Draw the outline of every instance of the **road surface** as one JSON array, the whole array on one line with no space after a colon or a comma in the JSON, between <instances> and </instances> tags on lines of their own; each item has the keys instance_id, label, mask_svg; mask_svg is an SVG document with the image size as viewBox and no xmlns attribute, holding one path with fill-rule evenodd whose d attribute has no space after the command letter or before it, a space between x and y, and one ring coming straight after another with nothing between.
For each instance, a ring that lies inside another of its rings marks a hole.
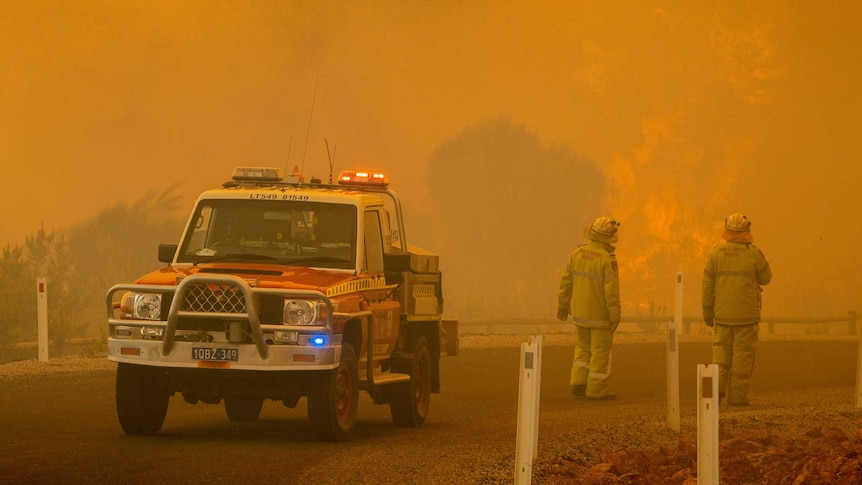
<instances>
[{"instance_id":1,"label":"road surface","mask_svg":"<svg viewBox=\"0 0 862 485\"><path fill-rule=\"evenodd\" d=\"M259 420L248 424L228 422L222 405L186 404L180 395L172 398L162 432L151 437L127 436L121 431L115 415L113 363L87 372L55 372L0 378L0 433L0 483L279 483L512 483L514 464L520 346L507 344L502 347L465 346L459 356L442 359L442 393L433 395L427 423L420 429L394 428L386 406L377 406L363 393L354 438L348 443L318 443L307 420L304 399L294 410L268 400ZM613 352L613 390L620 398L614 402L586 402L569 396L568 382L572 345L544 345L538 461L559 454L601 452L602 448L651 446L680 439L663 422L666 418L665 347L664 343L617 343ZM761 341L748 413L776 413L760 419L805 420L805 413L791 419L793 402L785 410L780 403L794 397L832 394L844 414L852 414L856 358L856 341ZM680 357L683 433L690 440L695 410L696 366L710 360L709 342L680 343Z\"/></svg>"}]
</instances>

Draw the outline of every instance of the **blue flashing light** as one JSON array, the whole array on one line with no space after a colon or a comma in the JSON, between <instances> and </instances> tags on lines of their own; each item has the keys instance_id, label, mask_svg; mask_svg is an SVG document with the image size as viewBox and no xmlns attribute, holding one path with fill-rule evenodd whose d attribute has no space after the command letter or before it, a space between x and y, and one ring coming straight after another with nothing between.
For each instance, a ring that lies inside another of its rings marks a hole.
<instances>
[{"instance_id":1,"label":"blue flashing light","mask_svg":"<svg viewBox=\"0 0 862 485\"><path fill-rule=\"evenodd\" d=\"M277 182L283 181L279 168L259 167L237 167L234 171L232 178L235 181Z\"/></svg>"},{"instance_id":2,"label":"blue flashing light","mask_svg":"<svg viewBox=\"0 0 862 485\"><path fill-rule=\"evenodd\" d=\"M326 337L321 335L315 335L310 338L309 342L312 346L319 347L324 346L326 343Z\"/></svg>"}]
</instances>

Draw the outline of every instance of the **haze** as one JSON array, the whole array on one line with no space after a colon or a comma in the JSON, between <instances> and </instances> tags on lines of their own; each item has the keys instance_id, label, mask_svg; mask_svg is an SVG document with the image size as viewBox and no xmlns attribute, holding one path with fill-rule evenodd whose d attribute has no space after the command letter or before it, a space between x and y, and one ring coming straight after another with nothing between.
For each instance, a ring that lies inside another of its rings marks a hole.
<instances>
[{"instance_id":1,"label":"haze","mask_svg":"<svg viewBox=\"0 0 862 485\"><path fill-rule=\"evenodd\" d=\"M306 176L328 177L326 141L335 153L335 170L359 167L386 171L407 208L409 241L440 253L442 270L466 275L474 262L458 247L431 247L444 241L424 222L447 216L432 211L439 198L456 199L467 212L493 189L490 172L446 192L425 183L442 145L500 119L539 141L543 151L573 153L603 174L605 184L590 193L542 188L556 174L532 171L530 159L522 167L524 210L552 212L560 217L518 225L517 236L533 254L547 255L559 264L535 268L535 275L511 275L511 261L480 261L488 287L511 280L498 293L517 292L522 278L542 282L530 307L497 317L554 317L559 273L590 217L607 214L622 220L618 249L625 313L647 313L650 301L672 306L674 272L685 271L687 312L698 316L701 272L708 249L719 242L723 218L739 211L751 218L755 241L772 263L775 279L764 291L764 315L824 316L862 310L860 154L862 63L862 4L855 2L654 2L312 2L42 2L0 3L0 166L4 183L0 209L0 246L15 245L41 226L60 231L93 216L109 205L134 202L148 192L179 181L187 208L201 190L220 185L237 165L302 166ZM476 283L444 277L451 318L465 312ZM596 215L581 216L574 204L585 194L595 198ZM564 226L568 237L547 238L547 223ZM491 209L482 216L489 221L508 217ZM491 315L501 305L492 301L483 311ZM511 260L531 257L512 251Z\"/></svg>"}]
</instances>

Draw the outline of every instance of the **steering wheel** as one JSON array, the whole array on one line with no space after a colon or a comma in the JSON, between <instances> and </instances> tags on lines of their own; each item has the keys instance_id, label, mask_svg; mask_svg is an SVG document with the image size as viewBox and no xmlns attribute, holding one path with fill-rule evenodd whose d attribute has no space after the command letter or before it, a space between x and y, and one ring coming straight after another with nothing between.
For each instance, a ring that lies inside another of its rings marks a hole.
<instances>
[{"instance_id":1,"label":"steering wheel","mask_svg":"<svg viewBox=\"0 0 862 485\"><path fill-rule=\"evenodd\" d=\"M243 246L239 243L235 241L224 239L226 240L221 240L214 243L210 246L210 249L217 250L220 252L228 252L227 249L243 250Z\"/></svg>"}]
</instances>

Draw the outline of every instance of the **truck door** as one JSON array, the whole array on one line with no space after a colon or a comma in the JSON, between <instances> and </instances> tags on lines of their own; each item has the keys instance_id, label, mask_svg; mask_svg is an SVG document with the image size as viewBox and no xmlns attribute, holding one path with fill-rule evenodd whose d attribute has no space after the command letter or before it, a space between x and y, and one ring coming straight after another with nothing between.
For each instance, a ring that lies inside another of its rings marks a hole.
<instances>
[{"instance_id":1,"label":"truck door","mask_svg":"<svg viewBox=\"0 0 862 485\"><path fill-rule=\"evenodd\" d=\"M372 333L373 351L374 356L388 356L394 349L398 336L400 317L400 303L394 298L392 289L386 287L364 292L364 296L373 315L373 329ZM386 285L383 270L384 241L382 227L383 217L382 208L374 208L366 211L364 217L365 272L373 277L378 277L381 285Z\"/></svg>"},{"instance_id":2,"label":"truck door","mask_svg":"<svg viewBox=\"0 0 862 485\"><path fill-rule=\"evenodd\" d=\"M365 232L364 238L365 246L365 272L370 273L377 273L383 271L383 240L381 228L381 221L379 211L375 210L370 210L365 213L365 222L364 220Z\"/></svg>"}]
</instances>

